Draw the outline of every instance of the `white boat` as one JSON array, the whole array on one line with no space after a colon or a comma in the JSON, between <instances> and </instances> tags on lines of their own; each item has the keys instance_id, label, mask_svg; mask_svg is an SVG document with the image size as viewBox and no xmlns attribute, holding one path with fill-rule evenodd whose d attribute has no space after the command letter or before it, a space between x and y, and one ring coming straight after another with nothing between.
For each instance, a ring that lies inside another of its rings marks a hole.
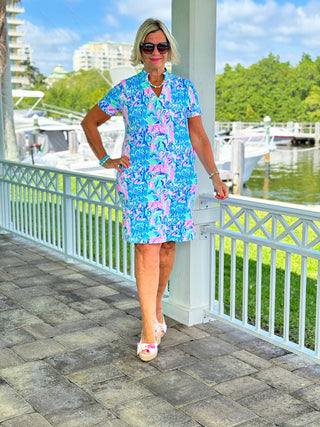
<instances>
[{"instance_id":1,"label":"white boat","mask_svg":"<svg viewBox=\"0 0 320 427\"><path fill-rule=\"evenodd\" d=\"M252 142L260 142L265 140L266 136L266 128L262 125L258 125L254 126L251 126L244 129L234 131L230 132L230 135L236 138L248 140ZM294 135L286 129L281 127L271 126L269 129L270 144L271 143L277 146L278 145L286 145L291 144L294 139Z\"/></svg>"},{"instance_id":2,"label":"white boat","mask_svg":"<svg viewBox=\"0 0 320 427\"><path fill-rule=\"evenodd\" d=\"M215 158L217 166L220 171L224 171L224 176L227 171L232 171L233 168L232 161L232 157L233 145L239 141L244 144L244 154L243 177L242 179L244 184L248 181L258 161L263 158L266 154L270 152L270 146L261 143L261 141L253 141L249 139L247 140L236 137L229 137L218 135L216 135L215 142ZM231 173L231 180L232 178L232 172Z\"/></svg>"},{"instance_id":3,"label":"white boat","mask_svg":"<svg viewBox=\"0 0 320 427\"><path fill-rule=\"evenodd\" d=\"M43 111L35 109L44 94L39 91L14 91L13 95L15 98L19 97L16 106L24 96L35 98L37 102L28 110L14 110L14 120L21 161L25 163L32 163L67 170L72 170L92 174L97 174L114 178L115 174L112 170L103 169L99 165L95 156L88 144L84 133L80 125L80 118L73 114L73 117L77 117L77 124L70 124L70 116L66 112L63 120L55 120L45 116ZM107 152L113 157L120 157L121 150L121 146L124 136L124 127L122 117L112 117L107 123L103 124L100 128L102 139Z\"/></svg>"}]
</instances>

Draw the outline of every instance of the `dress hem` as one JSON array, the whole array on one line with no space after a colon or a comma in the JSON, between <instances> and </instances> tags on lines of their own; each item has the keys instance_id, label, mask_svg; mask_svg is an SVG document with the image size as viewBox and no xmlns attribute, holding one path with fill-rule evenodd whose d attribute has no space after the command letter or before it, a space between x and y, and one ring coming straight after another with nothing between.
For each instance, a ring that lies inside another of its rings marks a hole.
<instances>
[{"instance_id":1,"label":"dress hem","mask_svg":"<svg viewBox=\"0 0 320 427\"><path fill-rule=\"evenodd\" d=\"M186 239L180 238L175 238L159 239L155 238L147 241L137 241L125 238L123 238L127 243L140 244L160 244L168 242L187 242L195 240L196 235L195 237L195 235L191 237Z\"/></svg>"}]
</instances>

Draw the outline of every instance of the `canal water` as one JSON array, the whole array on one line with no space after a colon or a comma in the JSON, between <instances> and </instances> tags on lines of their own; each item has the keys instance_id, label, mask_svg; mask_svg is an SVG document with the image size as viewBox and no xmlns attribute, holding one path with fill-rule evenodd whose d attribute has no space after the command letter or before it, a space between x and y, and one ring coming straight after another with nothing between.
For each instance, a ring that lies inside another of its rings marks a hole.
<instances>
[{"instance_id":1,"label":"canal water","mask_svg":"<svg viewBox=\"0 0 320 427\"><path fill-rule=\"evenodd\" d=\"M245 196L299 204L304 205L320 205L320 147L306 147L278 146L276 150L270 153L270 172L269 179L266 179L266 165L264 157L258 162L251 176L244 189L243 194Z\"/></svg>"}]
</instances>

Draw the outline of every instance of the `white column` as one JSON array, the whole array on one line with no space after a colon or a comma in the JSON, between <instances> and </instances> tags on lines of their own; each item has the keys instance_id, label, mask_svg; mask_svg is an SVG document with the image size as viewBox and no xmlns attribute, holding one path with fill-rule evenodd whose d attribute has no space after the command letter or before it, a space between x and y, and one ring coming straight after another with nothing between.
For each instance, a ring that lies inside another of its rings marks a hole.
<instances>
[{"instance_id":1,"label":"white column","mask_svg":"<svg viewBox=\"0 0 320 427\"><path fill-rule=\"evenodd\" d=\"M173 73L191 80L196 87L202 111L203 124L213 146L214 141L215 103L215 51L216 29L216 0L172 0L172 32L178 43L181 62L173 67ZM218 214L215 208L207 209L201 209L199 194L213 192L212 184L206 172L197 159L198 187L194 209L194 218L197 234L196 240L177 244L176 259L174 269L170 279L169 297L164 298L163 305L164 313L184 324L189 325L200 323L204 321L206 311L209 307L209 290L210 266L209 239L200 232L201 226L214 221Z\"/></svg>"}]
</instances>

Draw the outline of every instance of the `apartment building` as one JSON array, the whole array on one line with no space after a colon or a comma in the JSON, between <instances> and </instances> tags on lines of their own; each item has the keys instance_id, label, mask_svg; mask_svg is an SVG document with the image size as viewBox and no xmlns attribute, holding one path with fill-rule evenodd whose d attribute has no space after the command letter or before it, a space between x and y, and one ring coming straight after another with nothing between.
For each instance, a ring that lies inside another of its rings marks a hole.
<instances>
[{"instance_id":1,"label":"apartment building","mask_svg":"<svg viewBox=\"0 0 320 427\"><path fill-rule=\"evenodd\" d=\"M15 4L13 1L8 0L6 5L9 45L12 79L11 77L13 89L25 87L29 83L27 78L24 74L26 66L21 63L29 59L31 63L31 51L30 46L23 44L19 39L24 36L24 32L19 30L19 26L24 25L24 20L17 18L18 15L24 12L24 9L19 2Z\"/></svg>"},{"instance_id":2,"label":"apartment building","mask_svg":"<svg viewBox=\"0 0 320 427\"><path fill-rule=\"evenodd\" d=\"M91 42L84 45L75 51L73 58L73 67L74 71L83 70L89 70L94 68L102 70L107 70L119 66L130 65L130 58L132 49L132 45L128 43L118 43L110 41L101 43Z\"/></svg>"}]
</instances>

